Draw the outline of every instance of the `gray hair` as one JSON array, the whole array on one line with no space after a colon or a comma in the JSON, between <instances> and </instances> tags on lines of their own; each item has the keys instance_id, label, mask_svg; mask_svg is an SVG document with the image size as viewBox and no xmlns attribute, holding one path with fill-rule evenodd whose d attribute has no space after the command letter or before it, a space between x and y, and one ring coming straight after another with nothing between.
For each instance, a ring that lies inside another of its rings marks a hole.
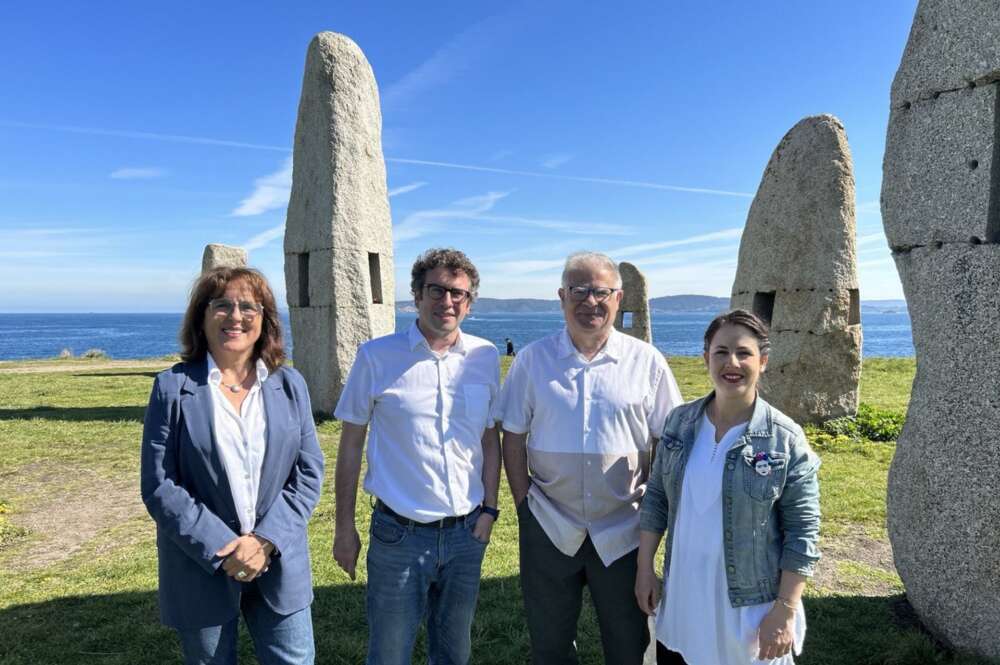
<instances>
[{"instance_id":1,"label":"gray hair","mask_svg":"<svg viewBox=\"0 0 1000 665\"><path fill-rule=\"evenodd\" d=\"M580 251L572 254L567 257L561 279L562 288L569 287L568 278L568 274L572 271L584 268L585 266L592 267L596 267L610 271L614 277L614 288L621 288L622 284L622 279L617 265L610 257L603 253L588 251Z\"/></svg>"}]
</instances>

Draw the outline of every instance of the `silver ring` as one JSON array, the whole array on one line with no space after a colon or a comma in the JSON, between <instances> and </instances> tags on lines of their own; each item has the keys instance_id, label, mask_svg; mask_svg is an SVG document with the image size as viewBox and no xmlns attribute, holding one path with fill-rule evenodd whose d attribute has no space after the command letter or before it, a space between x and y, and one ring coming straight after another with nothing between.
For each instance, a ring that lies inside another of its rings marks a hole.
<instances>
[{"instance_id":1,"label":"silver ring","mask_svg":"<svg viewBox=\"0 0 1000 665\"><path fill-rule=\"evenodd\" d=\"M245 571L241 570L236 574L237 579L243 579L247 577L247 573Z\"/></svg>"}]
</instances>

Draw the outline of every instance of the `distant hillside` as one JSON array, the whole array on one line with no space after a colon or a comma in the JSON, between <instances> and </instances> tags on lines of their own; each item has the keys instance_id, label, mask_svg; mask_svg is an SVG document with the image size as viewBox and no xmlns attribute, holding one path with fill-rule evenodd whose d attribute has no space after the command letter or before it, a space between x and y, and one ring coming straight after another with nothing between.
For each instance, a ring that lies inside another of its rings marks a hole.
<instances>
[{"instance_id":1,"label":"distant hillside","mask_svg":"<svg viewBox=\"0 0 1000 665\"><path fill-rule=\"evenodd\" d=\"M652 313L689 312L697 312L718 313L727 310L729 306L729 298L698 295L674 295L653 298L649 301ZM477 314L506 313L556 313L560 311L559 300L479 298L474 305L474 309ZM907 313L905 300L872 300L862 302L862 311L873 313ZM396 307L397 312L415 312L413 301L409 300L398 301Z\"/></svg>"},{"instance_id":2,"label":"distant hillside","mask_svg":"<svg viewBox=\"0 0 1000 665\"><path fill-rule=\"evenodd\" d=\"M676 295L674 296L664 296L650 299L650 307L652 312L703 312L718 313L729 309L729 298L698 295Z\"/></svg>"}]
</instances>

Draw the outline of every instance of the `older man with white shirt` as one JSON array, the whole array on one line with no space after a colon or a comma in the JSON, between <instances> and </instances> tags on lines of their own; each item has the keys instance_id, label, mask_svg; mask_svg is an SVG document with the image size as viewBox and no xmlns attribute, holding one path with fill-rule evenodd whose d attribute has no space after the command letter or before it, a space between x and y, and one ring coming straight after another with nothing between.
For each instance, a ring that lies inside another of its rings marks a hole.
<instances>
[{"instance_id":1,"label":"older man with white shirt","mask_svg":"<svg viewBox=\"0 0 1000 665\"><path fill-rule=\"evenodd\" d=\"M421 255L413 266L411 287L420 316L408 329L361 345L334 415L343 422L336 472L336 527L333 553L338 564L353 578L361 544L355 524L356 495L365 436L370 425L365 490L376 497L368 550L367 614L369 627L368 664L408 665L421 621L427 619L429 663L468 664L471 651L471 628L479 587L482 561L496 517L500 466L499 436L492 416L499 391L499 353L491 342L460 332L460 323L469 312L479 284L478 271L461 251L437 248Z\"/></svg>"},{"instance_id":2,"label":"older man with white shirt","mask_svg":"<svg viewBox=\"0 0 1000 665\"><path fill-rule=\"evenodd\" d=\"M647 620L633 597L639 539L639 507L649 470L651 449L663 427L668 411L682 402L678 386L662 354L647 343L615 331L613 324L622 299L621 278L616 265L607 255L589 252L571 255L566 261L559 295L566 324L564 330L524 347L509 371L502 393L503 461L517 508L520 528L521 581L531 641L532 662L536 665L577 664L575 640L584 586L588 586L598 616L605 662L623 665L640 665L649 639Z\"/></svg>"}]
</instances>

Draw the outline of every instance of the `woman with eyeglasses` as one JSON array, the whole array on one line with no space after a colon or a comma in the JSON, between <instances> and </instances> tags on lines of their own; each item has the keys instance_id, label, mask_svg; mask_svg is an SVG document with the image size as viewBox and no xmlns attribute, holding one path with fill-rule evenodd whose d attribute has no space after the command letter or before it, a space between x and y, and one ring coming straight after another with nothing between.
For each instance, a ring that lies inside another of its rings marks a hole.
<instances>
[{"instance_id":1,"label":"woman with eyeglasses","mask_svg":"<svg viewBox=\"0 0 1000 665\"><path fill-rule=\"evenodd\" d=\"M714 318L704 336L704 358L714 389L709 395L672 410L660 438L641 510L636 597L641 609L656 618L658 665L790 665L801 650L806 624L800 596L819 556L817 546L820 518L817 472L820 463L798 425L759 396L758 386L768 362L769 340L766 323L749 311L735 310ZM662 603L652 560L665 530L666 536Z\"/></svg>"},{"instance_id":2,"label":"woman with eyeglasses","mask_svg":"<svg viewBox=\"0 0 1000 665\"><path fill-rule=\"evenodd\" d=\"M315 661L310 607L313 597L306 526L319 498L323 477L323 456L318 444L308 391L300 373L283 365L285 358L280 323L273 294L261 272L246 268L218 268L202 274L193 288L180 333L182 361L156 376L146 413L141 452L141 496L156 524L161 621L177 631L185 664L236 664L238 617L243 616L261 665L304 665Z\"/></svg>"}]
</instances>

